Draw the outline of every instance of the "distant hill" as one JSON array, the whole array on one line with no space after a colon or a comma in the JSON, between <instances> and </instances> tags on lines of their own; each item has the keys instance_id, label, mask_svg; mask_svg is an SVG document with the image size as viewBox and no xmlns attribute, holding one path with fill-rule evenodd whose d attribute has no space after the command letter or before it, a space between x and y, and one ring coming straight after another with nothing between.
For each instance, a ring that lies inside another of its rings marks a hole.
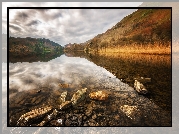
<instances>
[{"instance_id":1,"label":"distant hill","mask_svg":"<svg viewBox=\"0 0 179 134\"><path fill-rule=\"evenodd\" d=\"M62 51L63 51L63 47L60 45L54 42L49 40L50 39L40 38L33 38L29 37L23 38L16 37L18 38L13 37L9 37L9 51L10 55L17 55L15 56L20 55L20 56L25 55L38 54L51 53L58 53Z\"/></svg>"},{"instance_id":2,"label":"distant hill","mask_svg":"<svg viewBox=\"0 0 179 134\"><path fill-rule=\"evenodd\" d=\"M84 51L87 52L93 53L94 52L112 52L124 48L125 50L133 48L136 49L144 48L145 49L151 47L161 48L169 47L171 42L171 10L169 9L138 9L138 10L127 16L123 18L123 19L110 29L108 29L105 33L101 34L98 34L98 35L82 44L78 44L78 48L80 48L79 45L81 45L81 48L84 48ZM66 46L64 50L68 50L70 48L68 44L68 49ZM77 44L72 44L72 49L76 45L77 47Z\"/></svg>"}]
</instances>

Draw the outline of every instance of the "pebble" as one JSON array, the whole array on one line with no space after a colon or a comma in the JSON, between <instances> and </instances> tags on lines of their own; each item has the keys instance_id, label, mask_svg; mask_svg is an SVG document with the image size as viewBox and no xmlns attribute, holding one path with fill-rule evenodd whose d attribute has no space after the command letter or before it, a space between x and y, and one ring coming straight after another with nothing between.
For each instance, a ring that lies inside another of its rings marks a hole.
<instances>
[{"instance_id":1,"label":"pebble","mask_svg":"<svg viewBox=\"0 0 179 134\"><path fill-rule=\"evenodd\" d=\"M96 119L96 117L98 116L94 115L93 114L92 119Z\"/></svg>"},{"instance_id":2,"label":"pebble","mask_svg":"<svg viewBox=\"0 0 179 134\"><path fill-rule=\"evenodd\" d=\"M91 116L92 112L91 110L90 110L86 112L86 116Z\"/></svg>"},{"instance_id":3,"label":"pebble","mask_svg":"<svg viewBox=\"0 0 179 134\"><path fill-rule=\"evenodd\" d=\"M98 92L93 92L89 94L89 96L91 99L100 100L104 100L108 99L108 94L106 92L102 91L96 91Z\"/></svg>"},{"instance_id":4,"label":"pebble","mask_svg":"<svg viewBox=\"0 0 179 134\"><path fill-rule=\"evenodd\" d=\"M41 91L42 90L38 90L37 93L40 93Z\"/></svg>"},{"instance_id":5,"label":"pebble","mask_svg":"<svg viewBox=\"0 0 179 134\"><path fill-rule=\"evenodd\" d=\"M68 118L65 122L65 126L70 126L71 125L70 121L71 122Z\"/></svg>"},{"instance_id":6,"label":"pebble","mask_svg":"<svg viewBox=\"0 0 179 134\"><path fill-rule=\"evenodd\" d=\"M83 117L83 120L86 120L87 118L87 116L85 114Z\"/></svg>"},{"instance_id":7,"label":"pebble","mask_svg":"<svg viewBox=\"0 0 179 134\"><path fill-rule=\"evenodd\" d=\"M63 120L61 119L57 119L57 123L62 125Z\"/></svg>"}]
</instances>

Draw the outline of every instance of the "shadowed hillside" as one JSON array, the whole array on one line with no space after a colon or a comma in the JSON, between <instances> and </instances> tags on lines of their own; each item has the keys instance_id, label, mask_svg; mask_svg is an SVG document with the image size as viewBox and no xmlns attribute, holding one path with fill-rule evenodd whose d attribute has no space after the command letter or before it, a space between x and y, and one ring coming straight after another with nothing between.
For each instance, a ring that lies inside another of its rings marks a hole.
<instances>
[{"instance_id":1,"label":"shadowed hillside","mask_svg":"<svg viewBox=\"0 0 179 134\"><path fill-rule=\"evenodd\" d=\"M47 61L52 58L50 57L55 57L61 55L62 52L63 54L63 47L60 45L54 42L49 40L50 39L38 38L39 39L27 37L28 38L18 38L10 37L9 40L9 58L10 62L15 62L22 61L20 62L31 61ZM44 60L45 59L47 60Z\"/></svg>"},{"instance_id":2,"label":"shadowed hillside","mask_svg":"<svg viewBox=\"0 0 179 134\"><path fill-rule=\"evenodd\" d=\"M28 38L18 38L10 37L9 40L9 50L10 54L19 54L17 53L27 55L31 53L36 53L34 54L49 52L59 52L63 50L63 47L58 44L54 42L49 40L50 39L38 38L39 39L27 37Z\"/></svg>"}]
</instances>

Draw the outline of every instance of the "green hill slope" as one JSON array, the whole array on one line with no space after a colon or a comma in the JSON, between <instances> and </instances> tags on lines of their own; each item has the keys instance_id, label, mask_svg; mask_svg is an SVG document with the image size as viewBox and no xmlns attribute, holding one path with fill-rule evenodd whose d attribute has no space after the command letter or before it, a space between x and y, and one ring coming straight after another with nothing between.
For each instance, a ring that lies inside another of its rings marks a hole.
<instances>
[{"instance_id":1,"label":"green hill slope","mask_svg":"<svg viewBox=\"0 0 179 134\"><path fill-rule=\"evenodd\" d=\"M15 56L20 55L20 56L25 55L38 54L51 53L58 53L62 51L63 51L63 47L60 45L54 42L49 40L50 39L40 38L29 38L31 37L23 38L18 38L10 37L9 40L9 51L10 55L17 55Z\"/></svg>"}]
</instances>

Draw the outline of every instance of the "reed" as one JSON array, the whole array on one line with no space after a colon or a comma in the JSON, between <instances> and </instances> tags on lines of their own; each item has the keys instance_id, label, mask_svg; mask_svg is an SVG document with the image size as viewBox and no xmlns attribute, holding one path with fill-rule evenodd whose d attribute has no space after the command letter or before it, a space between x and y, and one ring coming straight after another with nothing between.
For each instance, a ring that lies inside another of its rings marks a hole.
<instances>
[{"instance_id":1,"label":"reed","mask_svg":"<svg viewBox=\"0 0 179 134\"><path fill-rule=\"evenodd\" d=\"M98 52L101 54L106 53L132 53L147 54L171 54L171 46L169 45L164 45L157 44L153 45L132 45L126 46L128 45L122 46L119 47L119 46L111 48L100 49Z\"/></svg>"}]
</instances>

